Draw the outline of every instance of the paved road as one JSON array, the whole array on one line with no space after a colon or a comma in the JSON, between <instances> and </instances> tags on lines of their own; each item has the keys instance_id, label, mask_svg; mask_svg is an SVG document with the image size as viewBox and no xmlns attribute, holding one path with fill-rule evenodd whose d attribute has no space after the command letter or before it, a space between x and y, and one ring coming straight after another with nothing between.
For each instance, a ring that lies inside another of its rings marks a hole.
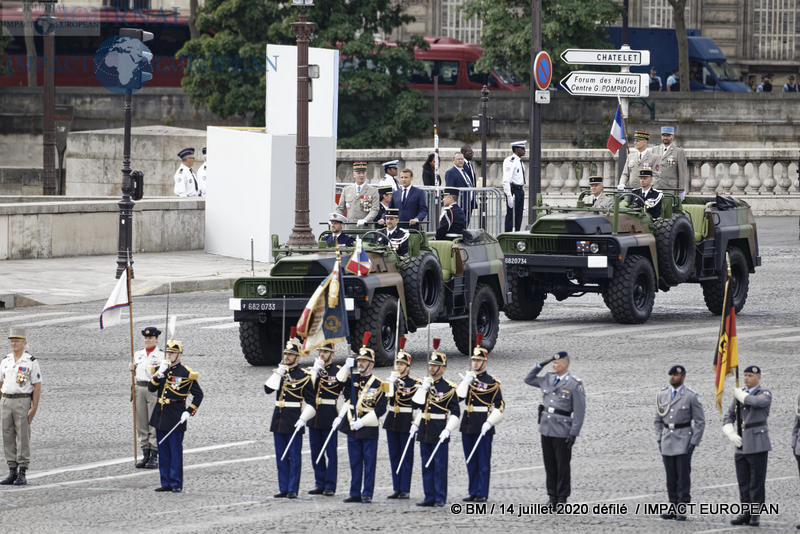
<instances>
[{"instance_id":1,"label":"paved road","mask_svg":"<svg viewBox=\"0 0 800 534\"><path fill-rule=\"evenodd\" d=\"M380 440L375 502L371 505L343 505L349 481L345 449L340 449L339 487L334 498L301 496L296 502L271 499L277 488L272 437L268 430L271 399L264 395L262 385L271 370L247 366L238 350L238 336L227 309L227 291L172 295L171 310L179 312L178 333L186 348L185 363L198 371L207 397L186 435L185 493L178 495L153 493L159 479L156 472L133 469L130 406L127 395L128 325L97 331L101 301L69 306L45 306L0 313L0 331L16 323L29 326L31 349L42 362L45 386L33 433L33 459L27 488L0 489L0 518L16 532L121 532L143 529L176 532L261 532L271 530L302 533L312 529L398 530L483 528L536 531L558 528L580 532L730 532L729 515L691 515L688 523L665 522L644 512L643 505L665 501L663 468L652 433L655 394L667 381L666 369L676 362L688 367L688 384L700 393L707 414L707 433L694 455L692 498L695 503L735 503L738 499L731 446L721 432L721 417L713 405L713 375L710 367L719 321L706 311L699 286L686 285L658 295L652 319L645 325L629 326L614 324L600 297L592 295L563 302L548 299L540 319L530 324L502 319L500 343L491 355L490 370L501 379L509 411L495 439L491 498L494 514L454 514L449 508L425 511L412 505L422 497L419 459L417 453L411 501L398 504L383 498L392 491L384 438ZM797 242L783 236L782 226L761 226L763 266L752 278L748 303L738 319L741 364L759 363L764 369L763 383L775 394L770 423L773 446L768 469L767 500L779 505L779 515L764 517L762 530L787 531L800 519L800 481L789 443L800 369L796 270ZM541 396L521 380L535 362L558 350L568 350L573 357L572 371L584 380L588 394L586 424L573 452L573 503L626 506L628 510L595 515L516 517L519 505L545 502L544 474L534 412ZM459 436L451 446L448 502L459 504L467 489ZM135 329L163 322L164 296L139 297L134 304ZM457 354L447 326L436 326L431 333L441 337L451 362L447 375L453 380L467 365L466 358ZM417 362L424 361L427 335L413 334L408 345ZM312 487L309 455L303 454L302 492ZM501 514L500 505L515 504L514 514ZM424 367L418 363L413 374L421 375Z\"/></svg>"}]
</instances>

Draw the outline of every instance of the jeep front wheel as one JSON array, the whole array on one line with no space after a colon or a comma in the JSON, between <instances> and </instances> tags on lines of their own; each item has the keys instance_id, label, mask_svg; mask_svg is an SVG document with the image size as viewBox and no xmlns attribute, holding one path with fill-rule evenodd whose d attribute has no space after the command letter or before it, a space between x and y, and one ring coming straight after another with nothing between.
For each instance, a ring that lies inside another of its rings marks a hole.
<instances>
[{"instance_id":1,"label":"jeep front wheel","mask_svg":"<svg viewBox=\"0 0 800 534\"><path fill-rule=\"evenodd\" d=\"M507 287L511 294L511 299L507 304L504 311L505 315L510 319L515 320L534 320L540 315L546 297L546 293L537 287L536 281L521 277L514 273L509 273L507 279Z\"/></svg>"},{"instance_id":2,"label":"jeep front wheel","mask_svg":"<svg viewBox=\"0 0 800 534\"><path fill-rule=\"evenodd\" d=\"M470 329L470 319L462 319L450 322L453 338L459 351L463 354L470 355L473 347L476 333L484 333L482 346L490 351L494 348L499 334L499 308L497 298L494 291L490 286L483 284L478 284L471 303L471 317L472 325Z\"/></svg>"},{"instance_id":3,"label":"jeep front wheel","mask_svg":"<svg viewBox=\"0 0 800 534\"><path fill-rule=\"evenodd\" d=\"M372 303L367 309L363 310L360 320L351 327L351 349L357 354L361 346L364 332L369 331L373 333L367 346L375 351L375 367L392 365L396 351L395 347L397 318L398 300L395 296L387 294L375 294ZM404 317L401 312L400 323L400 332L405 331Z\"/></svg>"},{"instance_id":4,"label":"jeep front wheel","mask_svg":"<svg viewBox=\"0 0 800 534\"><path fill-rule=\"evenodd\" d=\"M749 288L749 268L747 260L743 252L738 247L732 247L729 251L729 255L731 266L731 274L733 287L732 291L735 308L737 313L741 311L745 304ZM716 315L721 315L723 311L723 306L725 283L725 276L714 280L701 282L705 302L709 311Z\"/></svg>"},{"instance_id":5,"label":"jeep front wheel","mask_svg":"<svg viewBox=\"0 0 800 534\"><path fill-rule=\"evenodd\" d=\"M251 321L244 321L239 323L239 335L241 348L246 361L253 366L277 365L282 360L283 346L283 338L280 334L280 326L276 327Z\"/></svg>"},{"instance_id":6,"label":"jeep front wheel","mask_svg":"<svg viewBox=\"0 0 800 534\"><path fill-rule=\"evenodd\" d=\"M649 260L643 256L635 255L629 255L623 265L616 271L603 296L606 304L617 322L628 324L637 324L646 322L650 316L653 308L656 289L655 273Z\"/></svg>"}]
</instances>

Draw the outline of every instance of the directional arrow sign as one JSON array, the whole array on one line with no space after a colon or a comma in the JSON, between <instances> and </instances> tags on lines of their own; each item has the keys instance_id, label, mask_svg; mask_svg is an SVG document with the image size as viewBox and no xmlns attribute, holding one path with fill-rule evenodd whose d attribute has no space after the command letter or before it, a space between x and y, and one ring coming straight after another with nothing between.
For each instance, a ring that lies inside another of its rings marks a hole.
<instances>
[{"instance_id":1,"label":"directional arrow sign","mask_svg":"<svg viewBox=\"0 0 800 534\"><path fill-rule=\"evenodd\" d=\"M572 71L560 81L561 85L569 94L577 96L638 97L649 97L649 75L645 73L613 73L582 71Z\"/></svg>"},{"instance_id":2,"label":"directional arrow sign","mask_svg":"<svg viewBox=\"0 0 800 534\"><path fill-rule=\"evenodd\" d=\"M569 64L598 65L649 65L650 61L650 50L621 50L567 49L562 52L561 56L562 60Z\"/></svg>"}]
</instances>

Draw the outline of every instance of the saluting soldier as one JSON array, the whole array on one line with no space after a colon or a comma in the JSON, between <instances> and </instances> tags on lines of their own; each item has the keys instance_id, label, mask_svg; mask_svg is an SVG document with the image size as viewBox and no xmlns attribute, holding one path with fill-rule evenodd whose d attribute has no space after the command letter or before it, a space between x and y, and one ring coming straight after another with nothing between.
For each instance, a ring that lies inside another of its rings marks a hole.
<instances>
[{"instance_id":1,"label":"saluting soldier","mask_svg":"<svg viewBox=\"0 0 800 534\"><path fill-rule=\"evenodd\" d=\"M499 381L486 371L488 364L488 351L482 346L483 334L479 333L476 336L476 344L471 359L471 369L462 380L457 389L458 399L465 401L464 414L461 421L462 444L466 460L470 455L474 447L478 444L467 466L469 484L467 496L462 501L485 502L488 498L491 468L491 457L492 445L495 428L502 420L505 407Z\"/></svg>"},{"instance_id":2,"label":"saluting soldier","mask_svg":"<svg viewBox=\"0 0 800 534\"><path fill-rule=\"evenodd\" d=\"M283 352L283 360L264 384L265 393L269 395L274 392L276 397L270 429L273 434L278 474L279 492L273 497L295 499L297 496L301 472L301 458L302 436L306 422L313 418L316 412L313 386L310 372L299 366L301 343L295 339L297 328L293 326Z\"/></svg>"},{"instance_id":3,"label":"saluting soldier","mask_svg":"<svg viewBox=\"0 0 800 534\"><path fill-rule=\"evenodd\" d=\"M451 187L446 188L442 197L442 201L443 207L436 233L436 240L448 239L453 240L456 235L460 237L466 228L466 221L464 212L457 203L459 195L459 188ZM453 234L449 237L448 238L448 234Z\"/></svg>"},{"instance_id":4,"label":"saluting soldier","mask_svg":"<svg viewBox=\"0 0 800 534\"><path fill-rule=\"evenodd\" d=\"M658 167L660 175L658 179L658 186L662 188L679 189L678 193L682 201L689 190L690 179L687 162L683 148L679 147L674 143L675 135L675 128L672 126L662 126L661 133L662 144L654 147L654 151L659 157Z\"/></svg>"},{"instance_id":5,"label":"saluting soldier","mask_svg":"<svg viewBox=\"0 0 800 534\"><path fill-rule=\"evenodd\" d=\"M521 227L524 209L524 188L526 181L524 166L522 162L522 158L525 154L526 150L526 141L519 141L511 143L512 155L505 158L503 165L503 172L502 185L506 197L507 207L505 222L505 232L519 231Z\"/></svg>"},{"instance_id":6,"label":"saluting soldier","mask_svg":"<svg viewBox=\"0 0 800 534\"><path fill-rule=\"evenodd\" d=\"M174 194L180 197L187 197L198 196L200 193L200 187L196 176L192 168L195 161L194 148L185 148L178 153L178 156L182 162L174 176Z\"/></svg>"},{"instance_id":7,"label":"saluting soldier","mask_svg":"<svg viewBox=\"0 0 800 534\"><path fill-rule=\"evenodd\" d=\"M12 351L0 363L0 391L2 395L0 402L0 418L2 422L3 441L5 457L10 473L0 484L21 486L27 484L26 474L30 463L30 442L31 424L37 412L42 388L41 384L42 380L39 361L25 350L27 343L26 331L22 328L11 328L8 337Z\"/></svg>"},{"instance_id":8,"label":"saluting soldier","mask_svg":"<svg viewBox=\"0 0 800 534\"><path fill-rule=\"evenodd\" d=\"M158 338L162 332L157 328L150 325L141 331L144 341L145 348L138 351L134 354L133 361L128 367L135 373L135 386L136 406L135 417L138 442L143 454L143 458L135 464L135 468L144 468L153 469L158 467L158 456L155 430L149 423L158 398L154 392L149 390L149 385L155 372L163 362L165 358L164 354L158 347Z\"/></svg>"},{"instance_id":9,"label":"saluting soldier","mask_svg":"<svg viewBox=\"0 0 800 534\"><path fill-rule=\"evenodd\" d=\"M149 390L157 393L158 405L152 413L150 423L155 429L158 442L159 467L161 484L155 491L160 492L170 491L176 493L181 492L183 487L183 441L189 417L195 415L203 399L203 392L198 382L198 373L180 363L183 352L182 343L177 340L168 340L165 359L161 364L148 385ZM189 395L193 396L191 403L186 407Z\"/></svg>"},{"instance_id":10,"label":"saluting soldier","mask_svg":"<svg viewBox=\"0 0 800 534\"><path fill-rule=\"evenodd\" d=\"M408 439L413 417L412 398L420 384L420 380L409 375L412 363L412 356L404 350L406 338L401 336L398 340L398 352L395 360L394 369L389 378L388 402L389 406L383 425L386 432L391 470L393 493L386 498L391 499L408 499L413 469L413 447L408 448L399 473L398 466Z\"/></svg>"},{"instance_id":11,"label":"saluting soldier","mask_svg":"<svg viewBox=\"0 0 800 534\"><path fill-rule=\"evenodd\" d=\"M313 418L308 421L310 450L312 454L312 461L315 477L315 487L307 493L314 495L322 494L326 496L331 496L335 494L337 479L338 458L337 447L337 432L333 432L324 452L317 463L324 442L330 433L337 415L337 400L341 394L342 384L336 380L336 374L340 368L333 361L335 347L333 343L327 341L318 351L319 356L311 370L311 377L314 393L314 403L316 412Z\"/></svg>"},{"instance_id":12,"label":"saluting soldier","mask_svg":"<svg viewBox=\"0 0 800 534\"><path fill-rule=\"evenodd\" d=\"M681 365L673 365L668 372L670 385L662 389L658 394L654 426L656 438L666 471L666 482L669 500L674 505L691 502L690 487L691 458L693 451L701 440L705 425L704 412L697 393L684 384L687 370ZM662 519L686 520L686 515L679 509L675 512L661 514Z\"/></svg>"},{"instance_id":13,"label":"saluting soldier","mask_svg":"<svg viewBox=\"0 0 800 534\"><path fill-rule=\"evenodd\" d=\"M348 451L351 474L350 496L343 501L347 503L371 503L374 489L380 417L386 412L388 385L371 374L375 363L374 350L367 346L372 332L365 332L357 358L348 357L344 366L340 368L336 376L337 380L344 385L343 394L348 405L347 414L347 424L342 426L342 431L348 435ZM357 363L356 372L351 371Z\"/></svg>"},{"instance_id":14,"label":"saluting soldier","mask_svg":"<svg viewBox=\"0 0 800 534\"><path fill-rule=\"evenodd\" d=\"M567 352L563 351L535 366L525 379L526 384L542 389L543 400L539 407L539 425L549 501L551 506L566 502L571 492L571 480L570 465L573 445L580 432L585 417L585 393L582 381L569 372L569 358ZM553 372L548 372L542 376L538 376L542 368L553 361Z\"/></svg>"},{"instance_id":15,"label":"saluting soldier","mask_svg":"<svg viewBox=\"0 0 800 534\"><path fill-rule=\"evenodd\" d=\"M446 367L446 355L438 350L440 338L433 338L433 351L429 359L429 375L425 377L412 398L415 407L420 409L409 432L416 435L420 445L424 498L417 506L430 507L443 507L447 499L448 459L449 440L451 433L459 427L460 408L455 384L443 378ZM425 467L430 459L430 465Z\"/></svg>"},{"instance_id":16,"label":"saluting soldier","mask_svg":"<svg viewBox=\"0 0 800 534\"><path fill-rule=\"evenodd\" d=\"M636 130L634 136L634 149L629 151L620 177L620 181L617 187L620 190L624 190L627 185L639 175L639 170L646 167L652 169L654 177L658 179L659 167L659 156L652 148L647 146L650 136L649 132L642 130ZM635 184L630 184L631 188Z\"/></svg>"},{"instance_id":17,"label":"saluting soldier","mask_svg":"<svg viewBox=\"0 0 800 534\"><path fill-rule=\"evenodd\" d=\"M653 187L653 171L649 168L641 168L639 175L641 187L633 189L632 193L643 199L644 203L645 209L653 218L657 218L661 217L662 211L662 207L663 193L659 190Z\"/></svg>"},{"instance_id":18,"label":"saluting soldier","mask_svg":"<svg viewBox=\"0 0 800 534\"><path fill-rule=\"evenodd\" d=\"M765 487L768 453L771 449L767 423L772 399L771 392L760 385L761 371L758 366L749 366L744 371L744 381L745 387L734 389L734 399L723 420L723 431L736 448L734 458L741 503L763 504L765 500ZM760 526L760 514L742 514L730 521L732 525L741 525ZM740 419L736 417L738 410L741 414Z\"/></svg>"},{"instance_id":19,"label":"saluting soldier","mask_svg":"<svg viewBox=\"0 0 800 534\"><path fill-rule=\"evenodd\" d=\"M408 254L408 240L410 235L409 231L398 226L399 222L399 208L390 208L386 210L385 220L387 226L377 231L380 236L383 243L387 244L401 256Z\"/></svg>"},{"instance_id":20,"label":"saluting soldier","mask_svg":"<svg viewBox=\"0 0 800 534\"><path fill-rule=\"evenodd\" d=\"M362 226L369 222L374 222L377 218L380 203L377 189L366 182L367 162L359 161L353 163L353 172L355 183L347 186L342 190L336 212L347 217L351 221L356 221L358 226Z\"/></svg>"}]
</instances>

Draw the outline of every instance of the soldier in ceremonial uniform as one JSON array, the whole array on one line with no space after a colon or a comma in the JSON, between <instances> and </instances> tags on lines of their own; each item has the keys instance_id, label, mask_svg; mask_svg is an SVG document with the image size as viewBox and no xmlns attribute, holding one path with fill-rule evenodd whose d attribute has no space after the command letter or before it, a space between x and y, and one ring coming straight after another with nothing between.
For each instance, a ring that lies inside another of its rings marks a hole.
<instances>
[{"instance_id":1,"label":"soldier in ceremonial uniform","mask_svg":"<svg viewBox=\"0 0 800 534\"><path fill-rule=\"evenodd\" d=\"M585 391L581 380L568 372L569 362L568 353L563 351L535 366L525 379L526 384L542 389L543 400L539 407L539 430L541 434L542 451L546 473L546 482L550 505L554 506L561 503L566 503L571 491L571 482L570 465L573 446L583 424L585 412ZM548 372L542 376L538 376L544 366L553 361L553 372Z\"/></svg>"},{"instance_id":2,"label":"soldier in ceremonial uniform","mask_svg":"<svg viewBox=\"0 0 800 534\"><path fill-rule=\"evenodd\" d=\"M273 497L295 499L297 496L301 472L301 455L303 427L316 415L314 389L310 372L299 366L301 343L295 339L297 328L293 326L283 353L283 360L264 384L265 393L269 395L274 392L276 397L270 429L273 434L278 474L279 492Z\"/></svg>"},{"instance_id":3,"label":"soldier in ceremonial uniform","mask_svg":"<svg viewBox=\"0 0 800 534\"><path fill-rule=\"evenodd\" d=\"M393 499L408 499L413 469L413 446L409 446L398 474L398 466L408 439L413 417L413 408L411 400L421 381L409 375L413 358L404 349L406 338L401 336L398 341L398 351L395 361L394 370L391 374L388 381L389 385L388 400L389 407L383 426L386 432L390 463L393 488L393 493L386 498Z\"/></svg>"},{"instance_id":4,"label":"soldier in ceremonial uniform","mask_svg":"<svg viewBox=\"0 0 800 534\"><path fill-rule=\"evenodd\" d=\"M183 487L183 441L189 417L195 415L203 399L203 392L198 382L198 373L180 363L183 351L182 342L175 340L168 340L166 348L166 356L148 385L149 391L157 393L158 405L152 412L150 423L155 429L158 442L159 467L161 484L155 491L160 492L169 491L177 493L181 492ZM191 403L186 406L190 393L192 397Z\"/></svg>"},{"instance_id":5,"label":"soldier in ceremonial uniform","mask_svg":"<svg viewBox=\"0 0 800 534\"><path fill-rule=\"evenodd\" d=\"M683 148L678 147L674 142L675 130L673 126L662 126L661 133L662 144L657 146L653 149L659 158L658 165L659 173L658 186L662 188L679 189L678 193L682 201L689 190L690 178L687 162Z\"/></svg>"},{"instance_id":6,"label":"soldier in ceremonial uniform","mask_svg":"<svg viewBox=\"0 0 800 534\"><path fill-rule=\"evenodd\" d=\"M343 232L343 224L348 222L347 218L337 212L334 212L330 214L329 222L330 226L330 233L323 238L323 241L332 246L336 243L336 246L353 246L355 240L351 237Z\"/></svg>"},{"instance_id":7,"label":"soldier in ceremonial uniform","mask_svg":"<svg viewBox=\"0 0 800 534\"><path fill-rule=\"evenodd\" d=\"M337 380L344 385L343 394L348 405L347 420L341 430L348 435L348 451L351 475L350 495L343 502L350 503L356 502L371 503L374 489L380 417L386 412L388 385L371 374L375 363L374 350L367 347L371 334L365 331L361 348L356 359L349 357L336 375ZM356 371L351 371L357 361Z\"/></svg>"},{"instance_id":8,"label":"soldier in ceremonial uniform","mask_svg":"<svg viewBox=\"0 0 800 534\"><path fill-rule=\"evenodd\" d=\"M443 208L440 217L439 225L436 232L436 240L449 239L455 239L455 235L461 236L466 227L466 219L463 211L457 203L459 192L458 188L453 188L449 187L445 189L442 199ZM454 235L448 238L448 234Z\"/></svg>"},{"instance_id":9,"label":"soldier in ceremonial uniform","mask_svg":"<svg viewBox=\"0 0 800 534\"><path fill-rule=\"evenodd\" d=\"M26 351L27 339L25 330L21 328L11 328L8 337L12 351L0 363L0 391L3 395L0 399L0 419L2 423L2 429L5 458L9 469L9 474L0 484L21 486L27 484L26 475L30 460L30 440L31 424L37 412L41 393L41 372L38 360Z\"/></svg>"},{"instance_id":10,"label":"soldier in ceremonial uniform","mask_svg":"<svg viewBox=\"0 0 800 534\"><path fill-rule=\"evenodd\" d=\"M761 371L758 366L749 366L744 371L744 387L734 389L734 399L723 420L723 431L736 448L734 458L741 503L763 504L765 500L765 486L768 456L771 446L767 424L772 398L771 392L760 385ZM731 521L731 525L741 525L760 526L760 514L742 514Z\"/></svg>"},{"instance_id":11,"label":"soldier in ceremonial uniform","mask_svg":"<svg viewBox=\"0 0 800 534\"><path fill-rule=\"evenodd\" d=\"M661 218L662 208L661 203L663 199L663 193L652 186L653 182L653 171L649 168L642 168L640 171L640 179L641 187L633 189L632 193L639 196L643 199L646 211L654 218Z\"/></svg>"},{"instance_id":12,"label":"soldier in ceremonial uniform","mask_svg":"<svg viewBox=\"0 0 800 534\"><path fill-rule=\"evenodd\" d=\"M410 434L416 434L420 447L424 496L424 500L416 505L426 507L443 507L447 499L448 459L449 438L459 425L460 408L455 384L443 378L446 367L446 355L438 350L440 338L433 338L433 351L429 359L429 376L425 377L412 398L413 406L420 409L409 431Z\"/></svg>"},{"instance_id":13,"label":"soldier in ceremonial uniform","mask_svg":"<svg viewBox=\"0 0 800 534\"><path fill-rule=\"evenodd\" d=\"M476 343L471 360L471 369L464 377L456 390L460 400L465 401L464 413L461 422L462 444L466 460L470 455L474 447L478 444L467 466L469 484L468 495L463 501L485 502L488 498L491 468L492 443L496 425L502 421L505 407L499 381L485 371L488 365L488 351L482 347L483 335L479 332L476 336Z\"/></svg>"},{"instance_id":14,"label":"soldier in ceremonial uniform","mask_svg":"<svg viewBox=\"0 0 800 534\"><path fill-rule=\"evenodd\" d=\"M377 187L379 200L378 211L375 221L378 225L383 226L386 224L385 219L385 215L390 206L392 195L392 188L388 185L384 185Z\"/></svg>"},{"instance_id":15,"label":"soldier in ceremonial uniform","mask_svg":"<svg viewBox=\"0 0 800 534\"><path fill-rule=\"evenodd\" d=\"M314 495L322 494L326 496L333 496L336 490L338 458L337 453L337 432L330 433L337 416L337 400L341 394L342 384L336 380L336 374L341 367L333 363L335 344L328 342L318 350L319 356L311 369L311 378L314 395L315 415L308 422L310 448L312 455L312 461L315 477L315 487L307 493ZM316 461L329 434L331 438L326 446L325 453Z\"/></svg>"},{"instance_id":16,"label":"soldier in ceremonial uniform","mask_svg":"<svg viewBox=\"0 0 800 534\"><path fill-rule=\"evenodd\" d=\"M617 187L620 190L624 190L627 185L634 185L629 183L638 176L639 170L646 167L652 169L654 177L658 178L659 168L659 156L652 148L647 146L650 136L649 132L642 130L636 130L634 136L634 149L629 151L620 177L620 181Z\"/></svg>"},{"instance_id":17,"label":"soldier in ceremonial uniform","mask_svg":"<svg viewBox=\"0 0 800 534\"><path fill-rule=\"evenodd\" d=\"M347 186L342 190L336 212L342 215L346 215L349 221L355 221L358 226L363 226L367 223L376 221L379 209L379 199L377 189L366 182L367 162L359 161L353 163L353 172L355 183Z\"/></svg>"},{"instance_id":18,"label":"soldier in ceremonial uniform","mask_svg":"<svg viewBox=\"0 0 800 534\"><path fill-rule=\"evenodd\" d=\"M589 179L590 195L583 198L583 202L594 207L607 209L613 207L614 203L614 198L613 196L603 192L604 187L602 176L590 176Z\"/></svg>"},{"instance_id":19,"label":"soldier in ceremonial uniform","mask_svg":"<svg viewBox=\"0 0 800 534\"><path fill-rule=\"evenodd\" d=\"M511 143L512 155L505 158L503 165L503 173L502 184L506 198L507 204L507 208L505 220L505 232L519 231L521 227L524 209L524 188L526 181L524 166L521 158L525 155L526 141L519 141Z\"/></svg>"},{"instance_id":20,"label":"soldier in ceremonial uniform","mask_svg":"<svg viewBox=\"0 0 800 534\"><path fill-rule=\"evenodd\" d=\"M654 426L656 438L666 471L666 482L669 500L672 505L691 502L690 490L691 486L690 477L692 452L701 440L705 425L705 419L702 406L697 393L684 384L686 369L680 365L673 365L668 372L670 385L662 389L658 394ZM686 515L680 511L661 514L662 519L686 520Z\"/></svg>"},{"instance_id":21,"label":"soldier in ceremonial uniform","mask_svg":"<svg viewBox=\"0 0 800 534\"><path fill-rule=\"evenodd\" d=\"M387 244L401 256L408 254L408 241L410 233L408 230L398 227L399 219L399 208L390 208L386 210L385 222L386 220L386 227L377 231L381 237L381 244Z\"/></svg>"},{"instance_id":22,"label":"soldier in ceremonial uniform","mask_svg":"<svg viewBox=\"0 0 800 534\"><path fill-rule=\"evenodd\" d=\"M158 468L158 456L155 430L149 422L157 402L157 396L148 388L154 373L160 366L165 358L164 354L157 346L161 332L158 328L150 326L140 331L144 339L145 348L136 352L132 363L128 366L135 374L135 384L136 410L135 414L138 443L143 453L143 458L134 467L153 469Z\"/></svg>"},{"instance_id":23,"label":"soldier in ceremonial uniform","mask_svg":"<svg viewBox=\"0 0 800 534\"><path fill-rule=\"evenodd\" d=\"M384 176L378 184L380 186L387 185L392 187L393 192L397 191L400 187L397 178L399 160L391 160L382 164L385 174Z\"/></svg>"},{"instance_id":24,"label":"soldier in ceremonial uniform","mask_svg":"<svg viewBox=\"0 0 800 534\"><path fill-rule=\"evenodd\" d=\"M194 152L194 148L185 148L178 153L178 156L182 162L174 176L174 194L180 197L187 197L198 196L200 193L200 186L196 176L192 168L195 160Z\"/></svg>"}]
</instances>

